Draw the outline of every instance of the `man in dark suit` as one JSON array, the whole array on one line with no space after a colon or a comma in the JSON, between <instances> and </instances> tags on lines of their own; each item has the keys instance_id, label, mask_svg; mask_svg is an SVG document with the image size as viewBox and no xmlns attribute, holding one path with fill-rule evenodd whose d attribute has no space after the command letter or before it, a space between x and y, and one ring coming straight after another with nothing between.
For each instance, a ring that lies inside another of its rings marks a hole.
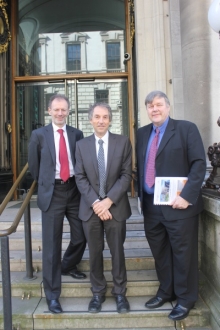
<instances>
[{"instance_id":1,"label":"man in dark suit","mask_svg":"<svg viewBox=\"0 0 220 330\"><path fill-rule=\"evenodd\" d=\"M93 296L89 304L88 311L95 314L101 310L101 306L105 299L106 288L107 284L103 272L104 231L106 234L106 238L112 258L112 265L113 285L112 294L115 296L118 313L129 313L130 306L125 296L127 279L126 272L124 250L123 246L126 235L126 220L131 216L131 211L127 193L131 180L131 143L127 137L110 133L108 130L112 117L112 112L110 106L104 103L97 103L89 108L89 119L94 129L94 134L76 143L76 165L75 169L76 177L76 182L81 195L79 211L79 217L83 222L83 226L89 248L90 262L90 278Z\"/></svg>"},{"instance_id":2,"label":"man in dark suit","mask_svg":"<svg viewBox=\"0 0 220 330\"><path fill-rule=\"evenodd\" d=\"M145 233L154 257L157 275L160 285L156 295L144 304L148 308L158 308L168 301L177 300L177 304L169 314L169 318L175 321L185 318L197 300L198 294L198 214L202 211L203 207L201 192L201 186L206 172L206 162L203 144L198 130L195 124L181 120L174 120L169 117L170 103L166 95L159 91L154 91L147 95L145 102L148 115L152 123L139 129L137 133L137 162L139 195L144 216ZM154 177L188 177L188 180L179 196L168 205L153 205L154 191ZM156 158L152 159L155 139L157 139L156 150ZM153 171L149 171L154 164Z\"/></svg>"},{"instance_id":3,"label":"man in dark suit","mask_svg":"<svg viewBox=\"0 0 220 330\"><path fill-rule=\"evenodd\" d=\"M75 182L75 146L77 141L83 138L83 133L75 128L66 125L66 119L69 113L70 104L68 99L63 95L56 94L52 96L49 102L48 112L52 118L52 123L46 126L33 131L31 135L29 146L28 161L30 173L38 183L38 205L42 212L43 265L43 284L49 310L53 313L61 313L62 309L58 299L61 292L61 268L62 270L62 275L69 275L78 279L86 278L85 274L78 271L76 265L81 261L86 245L86 241L82 226L82 222L78 217L80 195ZM65 215L70 223L71 240L63 258L61 267L62 236L63 230L63 221Z\"/></svg>"}]
</instances>

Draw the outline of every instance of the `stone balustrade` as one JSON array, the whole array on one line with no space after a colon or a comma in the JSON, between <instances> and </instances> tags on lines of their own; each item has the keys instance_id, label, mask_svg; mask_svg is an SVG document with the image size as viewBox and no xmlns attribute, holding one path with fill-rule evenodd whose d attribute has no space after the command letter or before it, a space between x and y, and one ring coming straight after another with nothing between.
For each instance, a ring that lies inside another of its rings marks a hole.
<instances>
[{"instance_id":1,"label":"stone balustrade","mask_svg":"<svg viewBox=\"0 0 220 330\"><path fill-rule=\"evenodd\" d=\"M200 294L203 299L210 309L211 313L211 318L210 322L213 330L220 330L220 199L213 198L211 197L203 196L204 202L204 210L200 216L199 239L200 268L202 281L201 282Z\"/></svg>"}]
</instances>

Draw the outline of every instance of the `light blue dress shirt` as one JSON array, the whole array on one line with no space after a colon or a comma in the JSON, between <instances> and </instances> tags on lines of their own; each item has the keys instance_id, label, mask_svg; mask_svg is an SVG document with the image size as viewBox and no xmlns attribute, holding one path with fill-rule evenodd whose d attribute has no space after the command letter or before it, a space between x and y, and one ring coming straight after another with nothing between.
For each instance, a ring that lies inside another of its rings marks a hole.
<instances>
[{"instance_id":1,"label":"light blue dress shirt","mask_svg":"<svg viewBox=\"0 0 220 330\"><path fill-rule=\"evenodd\" d=\"M154 186L150 188L146 183L145 181L146 171L146 166L149 153L150 148L153 140L156 134L156 128L157 128L154 124L152 130L152 131L150 136L147 148L146 157L145 155L144 173L144 181L143 188L144 186L144 191L149 194L153 194L154 192ZM159 146L165 131L169 120L169 116L162 125L158 127L160 132L159 134L158 147L159 149Z\"/></svg>"}]
</instances>

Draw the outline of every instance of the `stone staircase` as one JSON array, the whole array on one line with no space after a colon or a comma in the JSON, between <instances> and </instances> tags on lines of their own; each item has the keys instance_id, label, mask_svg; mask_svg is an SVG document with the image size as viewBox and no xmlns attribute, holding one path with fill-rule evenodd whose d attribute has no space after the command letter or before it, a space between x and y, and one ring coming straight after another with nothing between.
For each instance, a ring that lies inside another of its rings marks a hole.
<instances>
[{"instance_id":1,"label":"stone staircase","mask_svg":"<svg viewBox=\"0 0 220 330\"><path fill-rule=\"evenodd\" d=\"M180 322L173 322L167 317L172 308L172 304L168 303L155 310L147 310L144 305L147 300L157 292L158 284L153 258L144 234L143 219L139 214L136 199L130 199L132 210L132 216L127 222L127 235L125 245L126 264L128 280L127 289L127 296L130 303L131 311L127 314L117 314L116 309L116 304L110 292L112 284L110 255L107 245L104 251L104 260L105 274L108 284L108 288L106 300L102 306L102 311L97 314L88 314L88 304L92 295L90 290L89 273L89 254L87 248L78 268L87 274L87 279L78 281L68 276L62 276L62 292L60 300L64 313L55 315L48 312L47 306L42 285L42 265L41 216L40 211L36 206L36 199L31 201L31 212L33 259L33 263L36 279L32 281L25 279L25 260L23 219L21 222L16 233L12 234L10 238L10 259L12 290L13 328L17 330L27 329L32 330L54 329L58 330L69 329L106 329L111 330L116 329L125 330L138 329L142 330L197 329L206 330L211 329L209 322L210 313L203 301L199 299L195 307L186 319ZM0 218L0 229L8 228L17 212L20 202L11 202ZM64 252L69 242L69 231L68 222L64 221L63 250ZM2 284L0 271L0 329L4 329L3 321Z\"/></svg>"}]
</instances>

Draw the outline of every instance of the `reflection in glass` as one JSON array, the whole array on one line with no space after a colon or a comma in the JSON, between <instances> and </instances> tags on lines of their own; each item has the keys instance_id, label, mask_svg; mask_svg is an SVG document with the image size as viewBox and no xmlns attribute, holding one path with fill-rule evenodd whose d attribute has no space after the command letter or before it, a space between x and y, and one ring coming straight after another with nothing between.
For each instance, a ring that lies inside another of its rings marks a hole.
<instances>
[{"instance_id":1,"label":"reflection in glass","mask_svg":"<svg viewBox=\"0 0 220 330\"><path fill-rule=\"evenodd\" d=\"M81 45L79 44L67 44L67 71L74 71L81 70Z\"/></svg>"},{"instance_id":2,"label":"reflection in glass","mask_svg":"<svg viewBox=\"0 0 220 330\"><path fill-rule=\"evenodd\" d=\"M47 125L51 122L51 118L48 112L48 105L50 97L55 94L66 94L70 102L70 112L67 123L71 126L76 127L82 130L85 136L93 134L93 129L88 119L88 111L89 105L98 102L106 102L111 106L113 113L113 118L110 129L111 132L119 134L128 135L128 111L127 88L127 80L114 80L99 80L92 82L77 82L73 80L68 80L66 87L64 83L30 83L17 85L17 92L18 126L18 140L20 143L18 154L20 155L20 171L27 162L27 157L28 143L32 130L36 129L42 126Z\"/></svg>"},{"instance_id":3,"label":"reflection in glass","mask_svg":"<svg viewBox=\"0 0 220 330\"><path fill-rule=\"evenodd\" d=\"M121 72L125 71L125 66L123 62L124 52L124 35L123 31L90 32L82 33L50 33L33 36L32 38L37 41L29 43L29 47L27 47L27 38L31 37L23 35L23 30L20 30L19 58L20 70L20 75L49 75L54 74L77 73L110 72ZM120 39L120 41L114 42Z\"/></svg>"},{"instance_id":4,"label":"reflection in glass","mask_svg":"<svg viewBox=\"0 0 220 330\"><path fill-rule=\"evenodd\" d=\"M109 90L96 89L95 92L95 102L98 103L98 102L107 103L108 105L109 101Z\"/></svg>"},{"instance_id":5,"label":"reflection in glass","mask_svg":"<svg viewBox=\"0 0 220 330\"><path fill-rule=\"evenodd\" d=\"M55 94L66 94L70 101L70 111L67 122L70 126L77 127L83 131L85 137L93 134L93 128L90 123L88 117L88 111L89 105L98 102L107 102L111 106L113 114L112 122L109 128L111 132L119 134L128 135L128 110L127 87L127 81L125 80L106 80L83 83L70 80L67 83L67 91L65 84L55 83L30 83L17 85L17 108L19 112L17 113L18 119L18 135L17 140L20 142L18 146L19 164L18 172L22 170L27 161L28 155L28 144L32 130L39 128L50 123L51 118L48 112L48 105L50 97ZM22 184L22 189L29 189L33 180L28 172Z\"/></svg>"},{"instance_id":6,"label":"reflection in glass","mask_svg":"<svg viewBox=\"0 0 220 330\"><path fill-rule=\"evenodd\" d=\"M98 102L106 102L111 106L113 114L113 119L110 128L111 132L119 134L128 135L128 113L127 84L127 80L97 80L93 82L77 82L77 100L78 128L82 130L85 136L91 135L93 133L93 129L88 119L88 111L89 105ZM72 98L72 93L74 96L74 84L70 81L68 81L68 94L71 100ZM69 117L69 123L74 126L75 120L75 114Z\"/></svg>"},{"instance_id":7,"label":"reflection in glass","mask_svg":"<svg viewBox=\"0 0 220 330\"><path fill-rule=\"evenodd\" d=\"M46 75L72 73L81 73L106 72L111 71L121 72L125 71L125 66L123 62L125 50L125 17L124 0L113 0L109 1L97 0L81 0L80 2L75 0L62 0L62 10L60 10L60 1L56 0L50 0L46 1L40 0L19 0L19 75Z\"/></svg>"},{"instance_id":8,"label":"reflection in glass","mask_svg":"<svg viewBox=\"0 0 220 330\"><path fill-rule=\"evenodd\" d=\"M120 68L120 43L116 42L118 43L111 42L113 43L108 42L107 45L107 68L109 69L113 69Z\"/></svg>"}]
</instances>

